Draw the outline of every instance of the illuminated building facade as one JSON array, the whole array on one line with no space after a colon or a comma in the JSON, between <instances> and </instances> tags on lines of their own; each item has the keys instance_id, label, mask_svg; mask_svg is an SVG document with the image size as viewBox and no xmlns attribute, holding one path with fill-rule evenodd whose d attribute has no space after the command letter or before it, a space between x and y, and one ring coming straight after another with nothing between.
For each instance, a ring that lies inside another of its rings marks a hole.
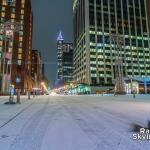
<instances>
[{"instance_id":1,"label":"illuminated building facade","mask_svg":"<svg viewBox=\"0 0 150 150\"><path fill-rule=\"evenodd\" d=\"M31 71L32 79L34 83L34 88L40 88L42 79L42 64L41 53L37 50L32 50L31 57Z\"/></svg>"},{"instance_id":2,"label":"illuminated building facade","mask_svg":"<svg viewBox=\"0 0 150 150\"><path fill-rule=\"evenodd\" d=\"M31 72L31 62L30 64L31 59L32 39L32 24L33 20L31 4L30 0L13 0L11 4L9 3L8 5L7 0L0 0L0 23L1 25L10 20L13 22L18 22L20 26L20 29L18 33L14 33L13 40L7 40L6 45L6 52L12 54L12 61L8 59L5 66L6 67L10 68L10 67L12 63L12 66L7 73L5 71L5 81L10 81L13 86L14 84L16 89L21 89L22 93L29 89L32 89L33 83L32 85ZM3 55L4 54L5 44L5 40L2 31L0 33L0 51ZM0 81L2 85L6 84L10 84L11 83L3 83ZM2 65L0 71L2 74ZM9 76L10 72L11 70L11 77ZM2 61L1 65L3 63L3 59ZM8 79L9 78L10 78L12 79ZM2 80L2 76L1 79Z\"/></svg>"},{"instance_id":3,"label":"illuminated building facade","mask_svg":"<svg viewBox=\"0 0 150 150\"><path fill-rule=\"evenodd\" d=\"M61 83L59 84L63 84L70 83L72 81L73 77L73 44L71 43L65 43L61 33L60 31L58 38L57 39L57 58L58 60L57 65L58 63L57 68L57 82Z\"/></svg>"},{"instance_id":4,"label":"illuminated building facade","mask_svg":"<svg viewBox=\"0 0 150 150\"><path fill-rule=\"evenodd\" d=\"M124 39L123 44L120 51L122 57L123 63L123 77L129 78L150 77L150 45L149 34L147 2L146 0L74 0L73 6L74 24L74 42L75 46L74 51L74 79L79 83L86 83L92 85L101 85L105 86L114 85L115 81L115 69L116 53L115 44L110 40L111 35L114 34L118 35Z\"/></svg>"}]
</instances>

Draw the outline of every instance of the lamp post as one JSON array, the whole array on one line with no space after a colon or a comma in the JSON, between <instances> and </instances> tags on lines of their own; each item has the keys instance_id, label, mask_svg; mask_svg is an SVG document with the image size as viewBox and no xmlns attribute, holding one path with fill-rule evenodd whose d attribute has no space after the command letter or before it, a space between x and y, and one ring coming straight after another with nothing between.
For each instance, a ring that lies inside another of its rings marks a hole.
<instances>
[{"instance_id":1,"label":"lamp post","mask_svg":"<svg viewBox=\"0 0 150 150\"><path fill-rule=\"evenodd\" d=\"M115 47L114 50L115 48L115 58L116 56L115 63L115 93L113 94L126 94L125 87L125 85L123 75L123 62L122 53L121 49L122 51L122 47L124 40L124 38L117 34L112 34L110 37Z\"/></svg>"},{"instance_id":2,"label":"lamp post","mask_svg":"<svg viewBox=\"0 0 150 150\"><path fill-rule=\"evenodd\" d=\"M0 26L0 28L4 36L5 42L5 44L3 54L3 60L2 58L3 62L2 78L3 80L1 81L5 82L4 75L5 77L5 71L7 75L8 73L8 64L7 62L7 66L5 70L6 57L6 54L9 54L9 59L8 57L6 58L10 60L11 64L10 62L10 78L9 82L11 83L11 79L12 65L12 56L13 52L14 34L15 32L19 32L20 28L20 27L19 23L9 20L10 21L7 21L3 24ZM12 44L11 43L12 50L11 52L7 52L7 40L9 43L9 47L10 45L10 41ZM0 92L4 93L4 91L5 87L2 87L2 91Z\"/></svg>"}]
</instances>

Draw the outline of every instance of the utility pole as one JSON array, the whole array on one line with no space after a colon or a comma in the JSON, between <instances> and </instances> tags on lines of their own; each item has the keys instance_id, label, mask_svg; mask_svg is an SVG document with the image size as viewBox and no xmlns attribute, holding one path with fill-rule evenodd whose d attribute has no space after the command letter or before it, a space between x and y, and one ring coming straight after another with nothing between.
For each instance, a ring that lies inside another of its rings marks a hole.
<instances>
[{"instance_id":1,"label":"utility pole","mask_svg":"<svg viewBox=\"0 0 150 150\"><path fill-rule=\"evenodd\" d=\"M124 42L124 38L117 34L112 34L110 37L113 44L114 44L115 56L116 57L115 60L115 89L114 94L117 95L122 95L126 94L125 85L123 74L123 64L122 51L122 47Z\"/></svg>"}]
</instances>

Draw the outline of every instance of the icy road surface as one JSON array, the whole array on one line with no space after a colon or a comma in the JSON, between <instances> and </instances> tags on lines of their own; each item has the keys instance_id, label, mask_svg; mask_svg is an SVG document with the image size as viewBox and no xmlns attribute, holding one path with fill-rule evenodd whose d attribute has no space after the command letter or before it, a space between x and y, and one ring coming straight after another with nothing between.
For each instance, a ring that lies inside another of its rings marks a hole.
<instances>
[{"instance_id":1,"label":"icy road surface","mask_svg":"<svg viewBox=\"0 0 150 150\"><path fill-rule=\"evenodd\" d=\"M136 99L133 99L132 96L63 96L40 96L33 99L29 100L24 95L21 99L23 104L17 105L11 105L11 106L2 104L9 98L5 97L0 97L0 150L150 150L150 142L146 141L133 141L132 136L133 132L131 132L132 124L137 123L146 126L148 121L150 118L150 96L144 96L138 95Z\"/></svg>"}]
</instances>

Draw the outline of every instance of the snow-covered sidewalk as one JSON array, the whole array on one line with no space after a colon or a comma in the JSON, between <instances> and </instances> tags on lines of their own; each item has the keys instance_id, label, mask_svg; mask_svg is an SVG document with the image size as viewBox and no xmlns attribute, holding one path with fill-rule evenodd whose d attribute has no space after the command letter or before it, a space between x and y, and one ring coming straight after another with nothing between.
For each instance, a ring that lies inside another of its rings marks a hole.
<instances>
[{"instance_id":1,"label":"snow-covered sidewalk","mask_svg":"<svg viewBox=\"0 0 150 150\"><path fill-rule=\"evenodd\" d=\"M34 98L36 99L27 100L27 97L22 97L23 103L19 105L9 106L3 105L2 101L6 101L0 99L0 149L5 150L148 150L150 147L150 142L146 141L135 141L131 138L133 133L131 130L133 123L137 123L146 126L148 121L150 118L150 95L137 95L136 99L133 99L132 95L122 96L90 96L41 96Z\"/></svg>"},{"instance_id":2,"label":"snow-covered sidewalk","mask_svg":"<svg viewBox=\"0 0 150 150\"><path fill-rule=\"evenodd\" d=\"M15 104L11 105L7 104L9 105L4 104L4 103L9 101L9 97L7 96L4 96L0 97L0 128L2 128L4 126L13 119L15 118L26 109L34 102L33 99L29 100L28 100L27 96L21 96L21 104ZM14 102L16 102L16 95L14 98Z\"/></svg>"}]
</instances>

